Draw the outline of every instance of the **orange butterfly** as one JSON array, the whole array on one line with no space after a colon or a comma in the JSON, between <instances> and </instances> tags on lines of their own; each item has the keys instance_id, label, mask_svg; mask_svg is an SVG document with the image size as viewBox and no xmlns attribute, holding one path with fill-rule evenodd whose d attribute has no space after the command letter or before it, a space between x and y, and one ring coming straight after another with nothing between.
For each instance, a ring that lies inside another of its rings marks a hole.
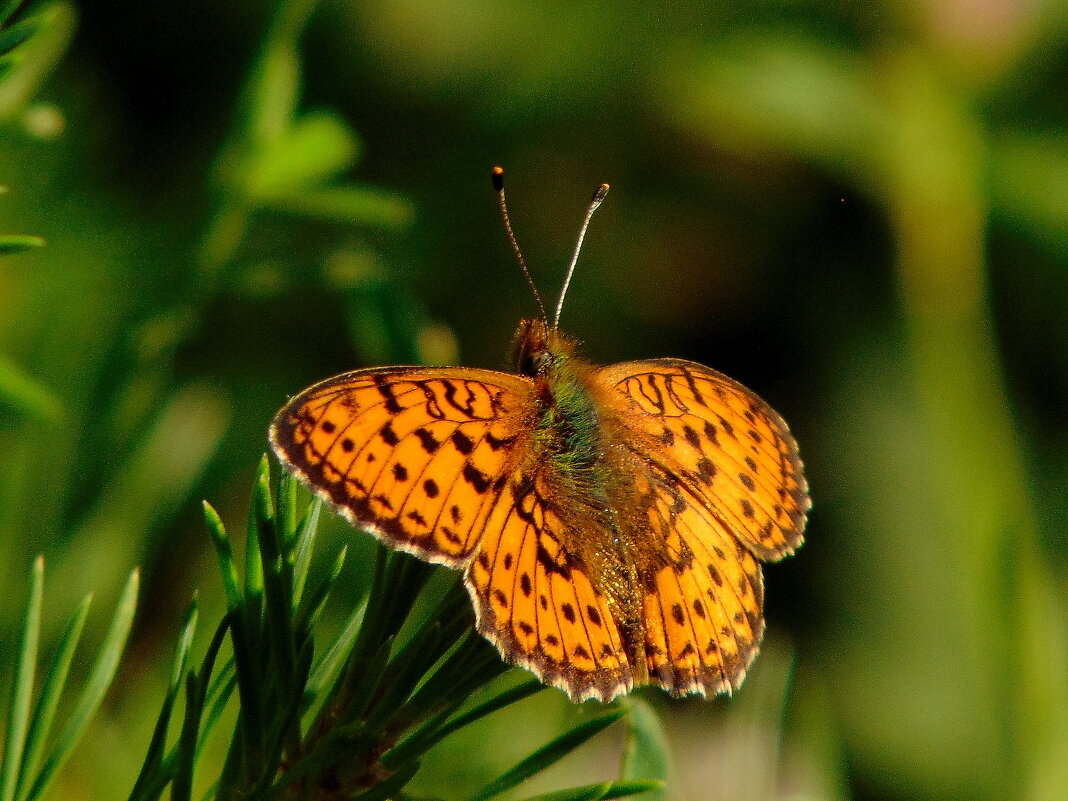
<instances>
[{"instance_id":1,"label":"orange butterfly","mask_svg":"<svg viewBox=\"0 0 1068 801\"><path fill-rule=\"evenodd\" d=\"M349 372L308 388L283 407L270 427L271 442L282 463L351 522L395 548L463 571L480 630L505 657L580 701L591 697L605 701L652 682L674 695L727 693L741 685L764 631L762 561L776 561L800 546L810 501L796 444L782 418L750 390L716 371L686 360L660 359L597 367L584 359L556 323L586 228L609 187L601 186L588 209L551 326L546 318L521 321L516 338L516 374L469 368L384 367ZM493 173L507 233L533 288L510 227L503 192L503 169Z\"/></svg>"}]
</instances>

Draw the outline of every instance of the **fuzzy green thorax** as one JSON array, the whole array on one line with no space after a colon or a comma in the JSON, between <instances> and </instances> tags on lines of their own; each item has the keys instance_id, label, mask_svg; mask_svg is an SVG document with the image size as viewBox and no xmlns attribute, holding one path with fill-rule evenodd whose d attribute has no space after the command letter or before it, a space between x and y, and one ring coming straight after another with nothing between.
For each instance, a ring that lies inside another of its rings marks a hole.
<instances>
[{"instance_id":1,"label":"fuzzy green thorax","mask_svg":"<svg viewBox=\"0 0 1068 801\"><path fill-rule=\"evenodd\" d=\"M523 320L516 336L516 367L518 372L534 380L540 402L539 417L535 425L535 450L540 457L549 461L564 484L562 488L572 499L590 507L604 510L608 503L608 483L610 479L604 459L605 445L603 430L595 402L584 381L584 375L593 367L576 353L576 343L554 328L549 328L540 320Z\"/></svg>"}]
</instances>

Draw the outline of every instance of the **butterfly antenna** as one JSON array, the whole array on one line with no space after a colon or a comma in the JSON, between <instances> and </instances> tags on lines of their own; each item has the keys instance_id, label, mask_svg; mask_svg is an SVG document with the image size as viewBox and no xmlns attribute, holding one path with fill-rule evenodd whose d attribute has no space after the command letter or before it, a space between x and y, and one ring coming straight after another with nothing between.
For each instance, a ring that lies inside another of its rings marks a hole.
<instances>
[{"instance_id":1,"label":"butterfly antenna","mask_svg":"<svg viewBox=\"0 0 1068 801\"><path fill-rule=\"evenodd\" d=\"M541 313L541 318L548 328L547 314L542 298L531 276L512 229L506 203L504 188L504 168L495 165L491 174L493 187L497 195L500 212L506 232L520 267L533 293Z\"/></svg>"},{"instance_id":2,"label":"butterfly antenna","mask_svg":"<svg viewBox=\"0 0 1068 801\"><path fill-rule=\"evenodd\" d=\"M555 311L553 327L557 329L562 310L564 299L571 281L584 238L593 215L604 199L610 187L606 182L596 190L593 195L578 236L575 248L569 264L564 282Z\"/></svg>"}]
</instances>

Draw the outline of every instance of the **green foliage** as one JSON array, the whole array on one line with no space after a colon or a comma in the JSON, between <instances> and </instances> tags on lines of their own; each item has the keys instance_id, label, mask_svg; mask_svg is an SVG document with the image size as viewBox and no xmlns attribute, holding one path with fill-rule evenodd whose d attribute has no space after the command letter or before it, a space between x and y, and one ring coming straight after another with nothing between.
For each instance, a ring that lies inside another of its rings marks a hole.
<instances>
[{"instance_id":1,"label":"green foliage","mask_svg":"<svg viewBox=\"0 0 1068 801\"><path fill-rule=\"evenodd\" d=\"M630 780L652 778L667 783L669 770L667 740L663 725L657 713L641 697L634 697L628 701L631 726L623 763L623 778ZM640 801L663 801L667 797L665 790L654 789L642 795Z\"/></svg>"},{"instance_id":2,"label":"green foliage","mask_svg":"<svg viewBox=\"0 0 1068 801\"><path fill-rule=\"evenodd\" d=\"M6 0L0 7L0 126L23 108L40 81L61 55L72 33L72 9L67 3L37 3L19 13L24 0ZM0 357L0 402L14 407L23 413L52 420L59 415L60 405L52 393L13 364ZM41 237L32 235L0 234L0 257L7 256L42 247L45 243ZM0 184L0 195L5 194L9 188Z\"/></svg>"},{"instance_id":3,"label":"green foliage","mask_svg":"<svg viewBox=\"0 0 1068 801\"><path fill-rule=\"evenodd\" d=\"M23 108L36 91L40 83L60 58L73 35L74 9L70 3L60 1L27 3L22 0L6 0L0 8L0 124L8 121Z\"/></svg>"},{"instance_id":4,"label":"green foliage","mask_svg":"<svg viewBox=\"0 0 1068 801\"><path fill-rule=\"evenodd\" d=\"M42 420L50 421L55 420L62 415L62 404L51 390L23 372L17 365L0 356L0 403L16 410L25 415Z\"/></svg>"},{"instance_id":5,"label":"green foliage","mask_svg":"<svg viewBox=\"0 0 1068 801\"><path fill-rule=\"evenodd\" d=\"M433 568L407 556L376 547L374 576L367 595L341 632L319 647L319 613L338 580L344 549L315 593L302 593L318 527L319 501L312 502L297 522L295 481L283 476L276 504L270 490L266 457L255 482L248 522L243 578L229 537L217 513L205 503L205 518L214 543L227 599L227 610L198 669L189 665L189 652L198 615L195 602L180 633L171 681L130 800L160 798L169 785L172 799L191 799L196 760L234 691L239 704L221 774L210 785L216 799L392 798L417 774L422 756L445 737L545 688L536 681L494 691L493 682L507 670L491 646L473 632L468 595L457 582L424 615L414 611ZM475 795L481 801L493 798L549 767L628 714L628 708L618 708L576 725L522 760ZM572 789L559 798L619 798L656 789L661 781L632 780ZM177 739L168 747L167 733L180 691L184 687L184 717ZM233 657L215 672L225 640ZM646 751L654 747L643 734Z\"/></svg>"},{"instance_id":6,"label":"green foliage","mask_svg":"<svg viewBox=\"0 0 1068 801\"><path fill-rule=\"evenodd\" d=\"M318 528L320 501L312 502L297 522L295 480L284 475L277 500L271 494L266 456L255 481L248 521L243 578L223 522L206 502L203 513L216 550L228 606L198 666L191 665L191 652L200 613L194 598L178 636L169 685L129 799L159 799L169 787L171 800L191 800L198 756L236 695L237 707L226 758L209 794L218 799L357 798L363 801L393 797L417 774L422 756L445 737L545 688L535 680L493 691L493 682L507 670L491 646L473 632L468 598L458 582L423 616L413 612L433 568L378 546L373 580L366 598L320 655L315 650L320 613L341 572L344 548L315 592L303 593ZM39 557L31 571L22 641L16 658L0 774L0 801L31 801L41 796L86 729L116 673L136 607L138 572L129 578L95 664L67 720L49 748L45 748L89 609L90 597L85 598L67 624L35 705L32 701L42 617L44 561ZM515 765L476 794L480 801L496 797L549 767L628 714L628 708L618 708L571 728ZM662 781L632 780L574 788L538 798L591 800L625 797L656 790ZM177 737L168 745L169 732L181 693L183 713ZM228 643L232 655L220 666L219 659ZM469 705L469 697L489 695Z\"/></svg>"},{"instance_id":7,"label":"green foliage","mask_svg":"<svg viewBox=\"0 0 1068 801\"><path fill-rule=\"evenodd\" d=\"M40 247L44 245L44 240L39 237L28 235L4 235L0 237L0 256L13 254L34 248Z\"/></svg>"},{"instance_id":8,"label":"green foliage","mask_svg":"<svg viewBox=\"0 0 1068 801\"><path fill-rule=\"evenodd\" d=\"M41 630L44 574L44 558L38 557L31 572L21 643L16 655L0 773L0 801L30 801L41 797L84 733L116 674L134 616L139 580L137 570L131 574L122 593L115 613L96 660L73 707L58 734L49 742L59 703L65 689L74 654L88 614L91 598L87 597L79 604L60 638L37 699L33 703L33 689L38 670L38 648Z\"/></svg>"},{"instance_id":9,"label":"green foliage","mask_svg":"<svg viewBox=\"0 0 1068 801\"><path fill-rule=\"evenodd\" d=\"M297 110L300 75L299 39L316 4L315 0L294 0L279 3L266 38L243 93L235 125L215 168L218 208L201 250L202 267L209 273L221 268L235 257L243 239L247 237L256 212L280 211L306 219L347 224L354 222L397 229L409 223L412 213L409 204L394 194L344 181L343 176L355 166L359 153L358 141L346 122L332 111L320 110L302 114Z\"/></svg>"}]
</instances>

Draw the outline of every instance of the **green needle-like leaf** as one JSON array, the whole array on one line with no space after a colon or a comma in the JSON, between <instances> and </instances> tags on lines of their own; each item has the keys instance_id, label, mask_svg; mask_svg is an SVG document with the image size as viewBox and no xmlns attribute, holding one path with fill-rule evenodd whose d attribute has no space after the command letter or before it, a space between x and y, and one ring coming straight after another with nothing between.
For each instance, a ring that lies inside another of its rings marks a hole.
<instances>
[{"instance_id":1,"label":"green needle-like leaf","mask_svg":"<svg viewBox=\"0 0 1068 801\"><path fill-rule=\"evenodd\" d=\"M524 801L606 801L662 790L664 786L662 782L655 780L646 781L626 781L587 785L525 798Z\"/></svg>"},{"instance_id":2,"label":"green needle-like leaf","mask_svg":"<svg viewBox=\"0 0 1068 801\"><path fill-rule=\"evenodd\" d=\"M41 247L45 245L45 240L40 237L31 235L2 235L0 238L0 256L17 254L24 251Z\"/></svg>"},{"instance_id":3,"label":"green needle-like leaf","mask_svg":"<svg viewBox=\"0 0 1068 801\"><path fill-rule=\"evenodd\" d=\"M393 797L395 793L408 783L418 770L419 762L409 764L375 787L355 797L352 801L381 801Z\"/></svg>"},{"instance_id":4,"label":"green needle-like leaf","mask_svg":"<svg viewBox=\"0 0 1068 801\"><path fill-rule=\"evenodd\" d=\"M64 631L49 669L34 711L19 774L19 779L15 798L22 801L29 792L31 779L39 766L41 756L52 725L61 695L65 686L75 651L81 636L93 596L87 596L79 605Z\"/></svg>"},{"instance_id":5,"label":"green needle-like leaf","mask_svg":"<svg viewBox=\"0 0 1068 801\"><path fill-rule=\"evenodd\" d=\"M605 801L658 791L666 791L666 783L660 780L651 779L647 780L636 780L613 782L606 793L601 797Z\"/></svg>"},{"instance_id":6,"label":"green needle-like leaf","mask_svg":"<svg viewBox=\"0 0 1068 801\"><path fill-rule=\"evenodd\" d=\"M208 529L216 550L227 598L228 609L232 612L241 608L243 597L240 580L234 559L232 545L219 515L208 502L203 501L203 510Z\"/></svg>"},{"instance_id":7,"label":"green needle-like leaf","mask_svg":"<svg viewBox=\"0 0 1068 801\"><path fill-rule=\"evenodd\" d=\"M547 688L539 679L532 679L517 686L504 691L481 703L443 724L440 720L434 719L412 733L382 757L381 762L386 768L393 768L425 752L450 734L496 711L526 698Z\"/></svg>"},{"instance_id":8,"label":"green needle-like leaf","mask_svg":"<svg viewBox=\"0 0 1068 801\"><path fill-rule=\"evenodd\" d=\"M351 670L356 666L350 663L349 681L342 690L348 697L344 699L344 706L339 717L345 722L359 721L366 711L380 685L387 668L393 645L393 637L388 637L379 647L377 651L365 665L361 665L362 670ZM366 626L366 614L364 620Z\"/></svg>"},{"instance_id":9,"label":"green needle-like leaf","mask_svg":"<svg viewBox=\"0 0 1068 801\"><path fill-rule=\"evenodd\" d=\"M667 739L659 718L653 708L639 697L634 696L626 700L630 713L628 720L630 727L628 740L623 760L622 779L654 779L666 783L669 764ZM641 801L663 801L666 797L666 792L661 788L651 790L642 797Z\"/></svg>"},{"instance_id":10,"label":"green needle-like leaf","mask_svg":"<svg viewBox=\"0 0 1068 801\"><path fill-rule=\"evenodd\" d=\"M311 557L316 536L323 502L317 498L312 501L299 527L296 538L293 585L294 605L300 602L311 561Z\"/></svg>"},{"instance_id":11,"label":"green needle-like leaf","mask_svg":"<svg viewBox=\"0 0 1068 801\"><path fill-rule=\"evenodd\" d=\"M296 507L297 499L296 491L297 487L295 478L288 471L283 471L279 484L277 496L279 537L280 541L283 545L282 552L292 555L292 546L295 540L297 533Z\"/></svg>"},{"instance_id":12,"label":"green needle-like leaf","mask_svg":"<svg viewBox=\"0 0 1068 801\"><path fill-rule=\"evenodd\" d=\"M262 488L265 483L269 486L269 465L265 455L261 460L253 486L253 493L249 508L245 560L245 578L244 589L246 624L251 632L259 630L260 618L264 593L264 581L260 537L260 528L258 514L261 510L258 505L262 496Z\"/></svg>"},{"instance_id":13,"label":"green needle-like leaf","mask_svg":"<svg viewBox=\"0 0 1068 801\"><path fill-rule=\"evenodd\" d=\"M37 660L43 587L44 558L39 556L35 561L31 570L27 605L24 618L23 635L16 664L15 679L11 689L6 740L4 747L2 770L0 768L0 800L13 801L18 780L28 725Z\"/></svg>"},{"instance_id":14,"label":"green needle-like leaf","mask_svg":"<svg viewBox=\"0 0 1068 801\"><path fill-rule=\"evenodd\" d=\"M226 678L219 686L219 691L212 701L202 724L200 742L198 746L197 759L207 742L210 735L225 709L237 686L237 674L232 671L224 674Z\"/></svg>"},{"instance_id":15,"label":"green needle-like leaf","mask_svg":"<svg viewBox=\"0 0 1068 801\"><path fill-rule=\"evenodd\" d=\"M155 726L151 740L136 783L129 797L129 801L142 799L157 798L169 777L169 772L163 769L163 756L166 745L166 737L178 690L181 684L198 617L198 604L195 596L186 614L176 648L169 688Z\"/></svg>"},{"instance_id":16,"label":"green needle-like leaf","mask_svg":"<svg viewBox=\"0 0 1068 801\"><path fill-rule=\"evenodd\" d=\"M473 692L508 670L509 666L501 660L495 648L469 628L467 633L441 664L416 691L396 718L410 724L427 716L427 710L438 710L458 706Z\"/></svg>"},{"instance_id":17,"label":"green needle-like leaf","mask_svg":"<svg viewBox=\"0 0 1068 801\"><path fill-rule=\"evenodd\" d=\"M417 703L409 705L403 703L425 683L432 680L437 672L433 667L444 668L450 664L446 655L455 654L459 639L470 629L469 601L466 591L458 581L454 583L437 605L436 609L424 619L390 661L388 675L368 724L371 729L377 729L387 720L392 719L391 727L408 726L413 722L411 715L413 711L420 720L433 709L432 705ZM454 701L458 703L466 696L461 696Z\"/></svg>"},{"instance_id":18,"label":"green needle-like leaf","mask_svg":"<svg viewBox=\"0 0 1068 801\"><path fill-rule=\"evenodd\" d=\"M310 675L305 688L305 703L309 705L317 705L323 700L322 695L325 688L334 683L350 653L359 631L366 608L366 599L350 614L337 638L315 666Z\"/></svg>"},{"instance_id":19,"label":"green needle-like leaf","mask_svg":"<svg viewBox=\"0 0 1068 801\"><path fill-rule=\"evenodd\" d=\"M601 801L611 784L605 783L597 785L588 785L536 796L524 800L526 801Z\"/></svg>"},{"instance_id":20,"label":"green needle-like leaf","mask_svg":"<svg viewBox=\"0 0 1068 801\"><path fill-rule=\"evenodd\" d=\"M196 744L203 708L203 700L200 683L195 672L191 670L186 676L185 717L179 740L174 777L172 782L171 801L190 801L192 789L193 773L196 751Z\"/></svg>"},{"instance_id":21,"label":"green needle-like leaf","mask_svg":"<svg viewBox=\"0 0 1068 801\"><path fill-rule=\"evenodd\" d=\"M486 786L474 796L473 801L483 801L496 796L516 786L526 779L554 764L625 715L627 710L619 709L582 723L534 752L511 769Z\"/></svg>"},{"instance_id":22,"label":"green needle-like leaf","mask_svg":"<svg viewBox=\"0 0 1068 801\"><path fill-rule=\"evenodd\" d=\"M227 661L217 675L212 678L215 663L224 641L225 634L229 631L229 616L217 628L206 652L202 664L200 674L204 682L211 678L207 688L207 692L202 703L211 703L211 707L203 725L197 754L203 745L230 698L237 683L236 665L233 659Z\"/></svg>"},{"instance_id":23,"label":"green needle-like leaf","mask_svg":"<svg viewBox=\"0 0 1068 801\"><path fill-rule=\"evenodd\" d=\"M313 628L340 573L347 555L348 549L346 544L339 552L325 578L309 596L307 602L297 616L296 629L303 631L309 631Z\"/></svg>"},{"instance_id":24,"label":"green needle-like leaf","mask_svg":"<svg viewBox=\"0 0 1068 801\"><path fill-rule=\"evenodd\" d=\"M378 692L378 697L372 714L368 716L367 725L373 730L378 730L401 706L411 694L428 665L419 654L413 654L410 648L406 647L390 661L389 670L381 687ZM434 625L425 630L424 634L418 638L418 642L412 641L407 645L419 645L429 652L428 659L437 651L441 636L441 625Z\"/></svg>"},{"instance_id":25,"label":"green needle-like leaf","mask_svg":"<svg viewBox=\"0 0 1068 801\"><path fill-rule=\"evenodd\" d=\"M294 696L292 685L296 678L294 671L297 659L297 649L292 614L291 575L283 553L284 543L278 528L269 483L267 456L261 460L261 473L254 484L253 501L254 516L260 547L262 578L264 589L265 621L269 637L270 659L278 661L276 676L280 681L281 692L288 699Z\"/></svg>"},{"instance_id":26,"label":"green needle-like leaf","mask_svg":"<svg viewBox=\"0 0 1068 801\"><path fill-rule=\"evenodd\" d=\"M139 571L134 570L128 579L119 600L114 617L107 633L99 656L91 672L86 685L70 717L58 736L49 755L26 798L34 799L40 796L68 757L102 701L117 669L133 620L136 607L139 582Z\"/></svg>"},{"instance_id":27,"label":"green needle-like leaf","mask_svg":"<svg viewBox=\"0 0 1068 801\"><path fill-rule=\"evenodd\" d=\"M186 614L176 648L170 684L173 689L178 687L185 669L196 628L199 616L199 601L195 593Z\"/></svg>"}]
</instances>

